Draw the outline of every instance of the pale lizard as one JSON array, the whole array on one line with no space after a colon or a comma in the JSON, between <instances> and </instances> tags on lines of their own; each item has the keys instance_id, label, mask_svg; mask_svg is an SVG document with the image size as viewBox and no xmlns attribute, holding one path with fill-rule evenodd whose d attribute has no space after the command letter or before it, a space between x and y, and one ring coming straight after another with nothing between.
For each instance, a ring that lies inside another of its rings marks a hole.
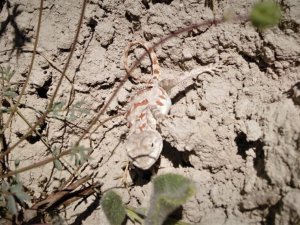
<instances>
[{"instance_id":1,"label":"pale lizard","mask_svg":"<svg viewBox=\"0 0 300 225\"><path fill-rule=\"evenodd\" d=\"M170 79L159 81L160 75L160 67L156 55L147 42L141 41L136 41L130 43L127 47L124 54L124 67L129 74L129 69L127 60L129 52L132 46L139 45L146 49L150 57L152 65L152 78L151 82L147 82L149 86L140 91L131 99L129 107L126 114L126 118L129 124L129 134L126 143L126 150L129 157L135 166L146 171L148 169L156 162L160 155L163 147L163 140L159 132L156 130L158 121L164 118L169 112L171 105L171 100L168 94L171 88L186 79L205 72L212 72L216 69L213 67L206 67L194 70L191 71L188 75L176 80L174 79Z\"/></svg>"}]
</instances>

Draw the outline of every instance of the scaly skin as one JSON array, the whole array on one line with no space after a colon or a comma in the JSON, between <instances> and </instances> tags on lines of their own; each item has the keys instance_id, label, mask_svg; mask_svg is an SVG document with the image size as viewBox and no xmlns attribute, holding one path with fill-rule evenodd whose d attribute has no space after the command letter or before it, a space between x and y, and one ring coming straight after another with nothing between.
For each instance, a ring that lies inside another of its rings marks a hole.
<instances>
[{"instance_id":1,"label":"scaly skin","mask_svg":"<svg viewBox=\"0 0 300 225\"><path fill-rule=\"evenodd\" d=\"M127 72L129 73L129 69L127 61L129 51L132 46L139 45L146 49L150 57L152 64L152 79L149 81L142 81L141 79L135 78L137 80L147 83L148 87L138 92L132 99L126 114L126 119L128 120L130 131L126 143L127 154L135 166L144 170L148 169L156 162L159 157L163 147L163 140L156 128L158 119L162 120L169 112L171 105L171 100L168 94L172 87L176 86L179 83L189 78L194 77L202 73L207 72L211 73L217 70L215 67L207 67L194 69L179 79L170 79L159 81L160 75L160 67L156 55L151 47L145 41L137 41L129 44L126 49L124 55L124 65Z\"/></svg>"},{"instance_id":2,"label":"scaly skin","mask_svg":"<svg viewBox=\"0 0 300 225\"><path fill-rule=\"evenodd\" d=\"M157 121L158 118L168 114L171 106L171 101L165 90L159 86L160 69L157 58L155 54L148 45L147 43L141 41L129 43L124 55L124 61L125 69L129 71L127 64L128 53L131 47L135 45L140 45L146 49L150 57L152 64L152 81L147 83L149 87L137 93L132 99L128 110L126 114L126 119L128 120L130 129L128 139L127 137L126 146L127 153L135 166L144 170L149 169L158 159L162 150L163 144L162 138L158 131L156 131Z\"/></svg>"}]
</instances>

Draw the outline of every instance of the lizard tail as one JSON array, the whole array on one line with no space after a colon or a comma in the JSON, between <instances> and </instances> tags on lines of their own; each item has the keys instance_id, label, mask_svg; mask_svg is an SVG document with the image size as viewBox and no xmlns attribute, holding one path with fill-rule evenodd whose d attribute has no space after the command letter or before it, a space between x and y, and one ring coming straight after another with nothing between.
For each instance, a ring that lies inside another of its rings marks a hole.
<instances>
[{"instance_id":1,"label":"lizard tail","mask_svg":"<svg viewBox=\"0 0 300 225\"><path fill-rule=\"evenodd\" d=\"M128 65L128 55L131 48L132 47L136 45L139 45L143 47L147 52L150 58L152 67L152 81L156 79L157 80L159 79L160 75L160 68L157 57L154 51L153 52L153 47L149 45L150 44L144 41L135 41L130 43L129 43L125 50L124 55L124 66L127 73L135 79L141 82L152 83L151 81L147 81L137 78L136 77L132 75L132 71L130 71L130 69Z\"/></svg>"}]
</instances>

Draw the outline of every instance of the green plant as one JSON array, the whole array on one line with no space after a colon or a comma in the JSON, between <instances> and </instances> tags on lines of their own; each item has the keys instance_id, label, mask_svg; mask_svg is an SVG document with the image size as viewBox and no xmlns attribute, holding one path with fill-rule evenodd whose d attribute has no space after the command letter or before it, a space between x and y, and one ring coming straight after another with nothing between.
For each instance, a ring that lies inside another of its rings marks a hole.
<instances>
[{"instance_id":1,"label":"green plant","mask_svg":"<svg viewBox=\"0 0 300 225\"><path fill-rule=\"evenodd\" d=\"M167 216L171 213L177 208L186 202L196 191L194 182L187 178L177 174L167 173L169 174L160 175L153 179L153 191L151 195L150 205L147 214L145 215L144 211L134 209L129 207L125 207L121 201L121 197L114 192L110 191L104 195L103 199L101 203L103 210L109 221L113 225L117 225L122 224L125 218L125 210L127 215L131 220L141 222L146 225L161 225L166 220Z\"/></svg>"},{"instance_id":2,"label":"green plant","mask_svg":"<svg viewBox=\"0 0 300 225\"><path fill-rule=\"evenodd\" d=\"M9 213L13 215L17 215L18 210L17 209L17 199L22 205L25 201L30 200L30 196L26 193L25 194L23 186L19 178L19 175L15 175L10 181L11 182L2 181L0 191L1 189L0 196L0 205L6 206L5 207ZM19 164L19 161L15 161L16 168Z\"/></svg>"},{"instance_id":3,"label":"green plant","mask_svg":"<svg viewBox=\"0 0 300 225\"><path fill-rule=\"evenodd\" d=\"M90 151L91 153L91 149L89 148L87 148L83 146L74 145L72 148L72 150L71 154L72 158L75 158L75 165L77 166L82 164L87 161L90 157L89 156Z\"/></svg>"},{"instance_id":4,"label":"green plant","mask_svg":"<svg viewBox=\"0 0 300 225\"><path fill-rule=\"evenodd\" d=\"M113 191L109 191L104 195L102 200L101 203L103 210L105 213L109 222L113 225L117 225L122 224L125 218L125 208L122 202L122 200L120 196Z\"/></svg>"},{"instance_id":5,"label":"green plant","mask_svg":"<svg viewBox=\"0 0 300 225\"><path fill-rule=\"evenodd\" d=\"M185 203L195 192L195 186L193 182L187 178L176 174L167 174L156 177L153 181L153 185L154 189L151 197L149 210L148 211L146 220L145 225L159 225L163 223L163 222L169 214L181 205Z\"/></svg>"},{"instance_id":6,"label":"green plant","mask_svg":"<svg viewBox=\"0 0 300 225\"><path fill-rule=\"evenodd\" d=\"M1 98L11 99L16 96L17 96L16 89L10 82L12 77L14 76L15 72L16 71L12 70L10 66L4 67L0 66L0 80L2 89L1 92ZM2 107L2 102L1 105L1 111L0 113L5 113L9 112L9 109L7 108Z\"/></svg>"},{"instance_id":7,"label":"green plant","mask_svg":"<svg viewBox=\"0 0 300 225\"><path fill-rule=\"evenodd\" d=\"M261 30L264 29L275 26L276 25L280 22L281 16L281 12L280 8L274 1L270 0L266 0L261 2L256 3L253 7L250 15L250 19L253 25L259 29Z\"/></svg>"}]
</instances>

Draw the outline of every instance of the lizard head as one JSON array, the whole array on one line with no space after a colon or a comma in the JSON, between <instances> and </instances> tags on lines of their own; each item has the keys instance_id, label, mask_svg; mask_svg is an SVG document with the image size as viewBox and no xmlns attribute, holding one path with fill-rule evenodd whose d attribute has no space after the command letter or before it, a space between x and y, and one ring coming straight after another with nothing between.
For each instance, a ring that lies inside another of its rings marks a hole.
<instances>
[{"instance_id":1,"label":"lizard head","mask_svg":"<svg viewBox=\"0 0 300 225\"><path fill-rule=\"evenodd\" d=\"M158 131L154 130L145 130L139 133L134 133L129 136L126 143L126 148L128 156L130 157L133 162L134 165L139 168L145 170L149 169L157 160L159 157L163 147L163 141L161 136Z\"/></svg>"}]
</instances>

